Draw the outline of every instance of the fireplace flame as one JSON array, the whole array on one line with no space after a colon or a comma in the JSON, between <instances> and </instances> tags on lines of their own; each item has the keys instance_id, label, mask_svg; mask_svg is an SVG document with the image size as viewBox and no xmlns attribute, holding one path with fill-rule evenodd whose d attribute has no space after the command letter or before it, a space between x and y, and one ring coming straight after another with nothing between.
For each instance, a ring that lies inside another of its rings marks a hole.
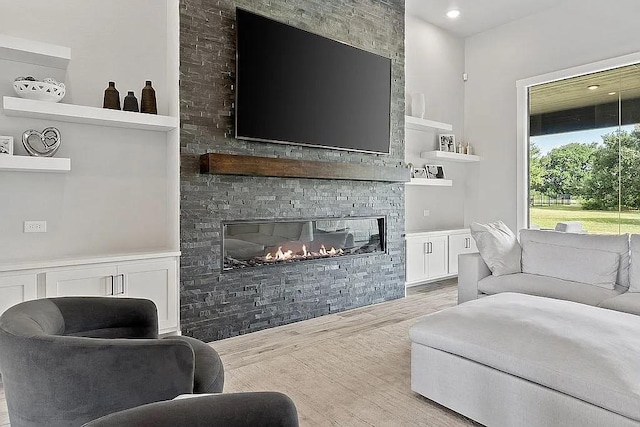
<instances>
[{"instance_id":1,"label":"fireplace flame","mask_svg":"<svg viewBox=\"0 0 640 427\"><path fill-rule=\"evenodd\" d=\"M306 245L302 245L302 252L295 253L290 249L285 251L282 246L279 246L277 250L273 253L267 253L262 260L271 262L280 261L284 261L294 259L313 258L333 256L345 254L343 250L332 247L328 251L322 244L318 252L308 251Z\"/></svg>"}]
</instances>

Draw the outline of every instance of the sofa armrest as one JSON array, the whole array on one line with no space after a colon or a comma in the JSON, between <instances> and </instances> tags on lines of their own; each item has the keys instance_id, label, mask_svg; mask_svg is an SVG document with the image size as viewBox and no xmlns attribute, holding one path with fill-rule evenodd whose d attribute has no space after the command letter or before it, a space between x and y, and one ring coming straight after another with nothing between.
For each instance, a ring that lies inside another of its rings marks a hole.
<instances>
[{"instance_id":1,"label":"sofa armrest","mask_svg":"<svg viewBox=\"0 0 640 427\"><path fill-rule=\"evenodd\" d=\"M472 253L470 254L460 254L458 260L458 304L472 300L477 299L478 293L478 282L492 273L481 257L479 253Z\"/></svg>"}]
</instances>

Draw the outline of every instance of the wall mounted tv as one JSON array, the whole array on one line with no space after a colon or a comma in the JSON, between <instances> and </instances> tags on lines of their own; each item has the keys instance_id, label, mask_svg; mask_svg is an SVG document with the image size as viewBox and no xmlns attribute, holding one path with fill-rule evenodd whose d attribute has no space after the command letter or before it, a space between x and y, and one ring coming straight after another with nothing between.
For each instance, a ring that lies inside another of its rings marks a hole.
<instances>
[{"instance_id":1,"label":"wall mounted tv","mask_svg":"<svg viewBox=\"0 0 640 427\"><path fill-rule=\"evenodd\" d=\"M237 35L235 126L236 138L243 139L389 154L390 125L391 60L387 58L273 20L241 9L236 9Z\"/></svg>"}]
</instances>

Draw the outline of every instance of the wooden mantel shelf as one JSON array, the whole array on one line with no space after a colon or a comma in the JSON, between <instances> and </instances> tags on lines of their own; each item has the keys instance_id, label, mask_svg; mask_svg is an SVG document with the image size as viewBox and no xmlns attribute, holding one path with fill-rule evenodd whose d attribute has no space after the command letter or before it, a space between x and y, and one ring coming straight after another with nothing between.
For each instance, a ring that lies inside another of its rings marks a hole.
<instances>
[{"instance_id":1,"label":"wooden mantel shelf","mask_svg":"<svg viewBox=\"0 0 640 427\"><path fill-rule=\"evenodd\" d=\"M200 172L208 174L257 176L270 177L303 178L370 181L393 182L410 182L410 174L409 169L398 167L385 167L351 163L337 162L307 161L303 160L235 155L215 153L211 153L200 156Z\"/></svg>"}]
</instances>

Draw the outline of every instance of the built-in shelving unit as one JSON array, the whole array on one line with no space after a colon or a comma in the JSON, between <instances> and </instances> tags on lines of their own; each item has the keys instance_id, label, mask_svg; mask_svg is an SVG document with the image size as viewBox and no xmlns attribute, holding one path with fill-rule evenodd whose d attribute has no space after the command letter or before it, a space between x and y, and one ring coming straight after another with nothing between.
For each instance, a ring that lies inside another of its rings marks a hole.
<instances>
[{"instance_id":1,"label":"built-in shelving unit","mask_svg":"<svg viewBox=\"0 0 640 427\"><path fill-rule=\"evenodd\" d=\"M8 116L53 120L85 124L165 132L178 128L179 123L178 117L174 117L123 111L67 104L32 100L5 96L3 100L3 106L4 114Z\"/></svg>"},{"instance_id":2,"label":"built-in shelving unit","mask_svg":"<svg viewBox=\"0 0 640 427\"><path fill-rule=\"evenodd\" d=\"M0 59L26 63L62 69L66 69L71 57L71 49L67 47L61 46L35 41L0 34Z\"/></svg>"},{"instance_id":3,"label":"built-in shelving unit","mask_svg":"<svg viewBox=\"0 0 640 427\"><path fill-rule=\"evenodd\" d=\"M417 130L422 131L431 131L434 129L448 131L452 131L454 127L450 124L411 116L405 116L405 128Z\"/></svg>"},{"instance_id":4,"label":"built-in shelving unit","mask_svg":"<svg viewBox=\"0 0 640 427\"><path fill-rule=\"evenodd\" d=\"M438 151L428 151L421 153L421 158L433 160L439 160L455 162L480 162L480 157L476 155L464 154L456 153L452 152Z\"/></svg>"},{"instance_id":5,"label":"built-in shelving unit","mask_svg":"<svg viewBox=\"0 0 640 427\"><path fill-rule=\"evenodd\" d=\"M412 178L410 182L406 182L405 185L418 186L452 186L454 181L446 179L436 179L416 178Z\"/></svg>"},{"instance_id":6,"label":"built-in shelving unit","mask_svg":"<svg viewBox=\"0 0 640 427\"><path fill-rule=\"evenodd\" d=\"M71 169L71 162L69 158L38 157L20 156L12 156L4 155L0 157L0 171L40 172L58 173L69 172Z\"/></svg>"}]
</instances>

